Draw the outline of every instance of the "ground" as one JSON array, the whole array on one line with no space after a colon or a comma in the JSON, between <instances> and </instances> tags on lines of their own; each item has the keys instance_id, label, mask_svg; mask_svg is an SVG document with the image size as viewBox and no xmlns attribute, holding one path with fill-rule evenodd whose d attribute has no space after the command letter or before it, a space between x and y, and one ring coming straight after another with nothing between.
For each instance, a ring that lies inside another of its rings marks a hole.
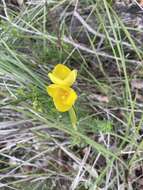
<instances>
[{"instance_id":1,"label":"ground","mask_svg":"<svg viewBox=\"0 0 143 190\"><path fill-rule=\"evenodd\" d=\"M139 190L143 189L143 165L142 161L143 151L143 113L142 109L143 105L143 25L143 14L142 1L102 0L46 0L10 1L1 0L0 5L0 123L0 190L7 190L11 189L20 190L106 190ZM48 77L48 73L59 63L64 64L70 68L78 70L78 75L73 87L79 96L74 107L77 117L77 129L73 128L70 119L68 112L61 113L57 111L50 96L47 93L46 88L51 82Z\"/></svg>"}]
</instances>

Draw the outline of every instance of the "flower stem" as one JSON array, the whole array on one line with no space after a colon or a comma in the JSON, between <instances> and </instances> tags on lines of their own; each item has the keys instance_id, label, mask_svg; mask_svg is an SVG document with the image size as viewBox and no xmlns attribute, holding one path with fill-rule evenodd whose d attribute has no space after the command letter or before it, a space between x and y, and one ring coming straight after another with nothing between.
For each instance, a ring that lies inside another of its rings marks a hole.
<instances>
[{"instance_id":1,"label":"flower stem","mask_svg":"<svg viewBox=\"0 0 143 190\"><path fill-rule=\"evenodd\" d=\"M69 114L73 128L76 130L77 130L77 124L76 126L77 120L77 119L75 111L73 107L69 110Z\"/></svg>"}]
</instances>

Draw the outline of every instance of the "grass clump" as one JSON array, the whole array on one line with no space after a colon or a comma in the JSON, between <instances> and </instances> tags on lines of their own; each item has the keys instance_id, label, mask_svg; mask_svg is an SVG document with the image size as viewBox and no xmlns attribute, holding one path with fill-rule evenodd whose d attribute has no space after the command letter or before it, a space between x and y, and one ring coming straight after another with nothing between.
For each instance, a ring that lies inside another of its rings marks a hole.
<instances>
[{"instance_id":1,"label":"grass clump","mask_svg":"<svg viewBox=\"0 0 143 190\"><path fill-rule=\"evenodd\" d=\"M128 189L142 189L142 135L143 131L142 127L143 117L142 106L143 98L142 89L143 85L142 76L143 69L142 62L143 55L142 46L142 33L140 21L142 17L139 9L137 16L133 16L137 13L130 10L138 5L134 4L128 5L119 1L94 0L80 1L57 0L53 1L28 1L20 7L7 2L3 0L0 4L0 111L0 186L2 190L12 189L27 190L39 189L54 190L60 189L65 190ZM51 100L46 91L46 87L50 82L47 75L58 63L61 63L78 70L78 78L74 86L78 94L78 99L75 105L75 109L78 119L76 131L71 125L68 113L61 113L56 110Z\"/></svg>"}]
</instances>

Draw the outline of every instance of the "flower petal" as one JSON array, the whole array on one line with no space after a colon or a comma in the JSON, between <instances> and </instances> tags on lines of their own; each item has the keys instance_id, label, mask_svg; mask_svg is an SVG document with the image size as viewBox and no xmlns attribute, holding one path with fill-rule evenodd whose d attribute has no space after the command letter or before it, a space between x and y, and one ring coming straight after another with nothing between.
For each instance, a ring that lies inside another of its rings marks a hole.
<instances>
[{"instance_id":1,"label":"flower petal","mask_svg":"<svg viewBox=\"0 0 143 190\"><path fill-rule=\"evenodd\" d=\"M55 76L54 74L50 73L48 75L51 81L55 84L61 85L70 86L75 82L77 75L77 70L72 70L74 71L71 71L67 77L68 78L66 78L63 80Z\"/></svg>"},{"instance_id":2,"label":"flower petal","mask_svg":"<svg viewBox=\"0 0 143 190\"><path fill-rule=\"evenodd\" d=\"M66 101L63 101L59 96L55 96L53 99L55 106L58 111L63 112L68 111L74 104L77 98L77 95L75 91L71 88L67 87L63 87L64 91L66 89L69 94L68 97Z\"/></svg>"},{"instance_id":3,"label":"flower petal","mask_svg":"<svg viewBox=\"0 0 143 190\"><path fill-rule=\"evenodd\" d=\"M52 84L47 87L47 91L49 95L49 96L53 97L53 98L57 96L58 92L58 88L59 89L57 85L56 84Z\"/></svg>"},{"instance_id":4,"label":"flower petal","mask_svg":"<svg viewBox=\"0 0 143 190\"><path fill-rule=\"evenodd\" d=\"M61 112L65 112L69 110L72 106L73 105L64 104L58 99L54 99L54 104L57 110Z\"/></svg>"},{"instance_id":5,"label":"flower petal","mask_svg":"<svg viewBox=\"0 0 143 190\"><path fill-rule=\"evenodd\" d=\"M64 82L63 80L64 85L70 86L75 82L77 75L77 70L72 70L74 71L71 71L67 78L65 78Z\"/></svg>"},{"instance_id":6,"label":"flower petal","mask_svg":"<svg viewBox=\"0 0 143 190\"><path fill-rule=\"evenodd\" d=\"M66 102L66 104L69 104L74 105L75 102L78 96L77 95L75 91L71 88L70 89L70 93L68 98Z\"/></svg>"},{"instance_id":7,"label":"flower petal","mask_svg":"<svg viewBox=\"0 0 143 190\"><path fill-rule=\"evenodd\" d=\"M55 74L49 73L48 76L53 83L56 84L62 85L63 84L63 80L62 80L54 75Z\"/></svg>"},{"instance_id":8,"label":"flower petal","mask_svg":"<svg viewBox=\"0 0 143 190\"><path fill-rule=\"evenodd\" d=\"M56 65L52 73L54 76L58 78L63 80L64 79L70 74L71 70L66 66L62 64L57 64L59 65Z\"/></svg>"}]
</instances>

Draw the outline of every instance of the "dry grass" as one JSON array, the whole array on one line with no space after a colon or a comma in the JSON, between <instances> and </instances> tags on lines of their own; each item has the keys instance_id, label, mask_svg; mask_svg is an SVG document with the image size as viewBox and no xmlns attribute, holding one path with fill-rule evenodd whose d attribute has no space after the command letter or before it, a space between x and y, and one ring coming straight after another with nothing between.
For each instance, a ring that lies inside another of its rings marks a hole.
<instances>
[{"instance_id":1,"label":"dry grass","mask_svg":"<svg viewBox=\"0 0 143 190\"><path fill-rule=\"evenodd\" d=\"M143 37L142 8L137 1L130 2L126 1L98 0L64 0L28 1L20 6L16 6L3 0L0 4L0 87L0 170L0 189L5 190L13 189L18 190L87 190L116 190L123 190L127 189L132 190L140 190L143 188L142 177L143 173L142 156L143 154L142 143L143 127L142 129L143 113L142 109L143 103L143 82L142 75L143 71L142 60L143 55L142 46ZM58 63L62 63L74 68L78 68L78 79L74 87L78 91L79 97L75 106L78 117L78 129L76 132L71 126L68 114L61 114L56 111L51 100L46 93L45 86L49 84L47 73Z\"/></svg>"}]
</instances>

